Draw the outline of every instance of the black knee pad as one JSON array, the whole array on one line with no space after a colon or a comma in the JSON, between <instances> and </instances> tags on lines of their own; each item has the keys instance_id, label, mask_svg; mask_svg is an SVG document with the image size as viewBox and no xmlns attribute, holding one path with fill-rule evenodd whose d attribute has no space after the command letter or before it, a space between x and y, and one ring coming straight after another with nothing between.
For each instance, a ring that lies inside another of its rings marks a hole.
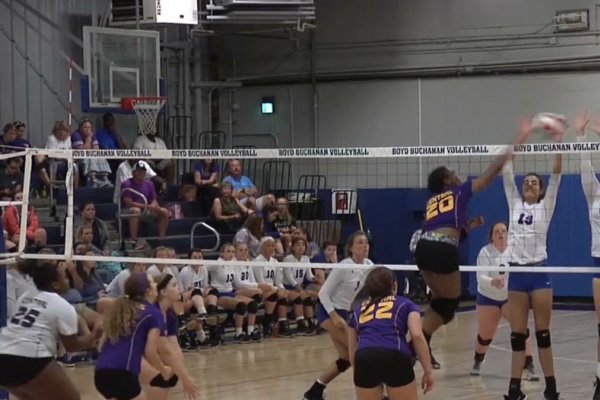
<instances>
[{"instance_id":1,"label":"black knee pad","mask_svg":"<svg viewBox=\"0 0 600 400\"><path fill-rule=\"evenodd\" d=\"M288 304L287 300L286 298L282 298L277 300L277 305L280 306L287 306Z\"/></svg>"},{"instance_id":2,"label":"black knee pad","mask_svg":"<svg viewBox=\"0 0 600 400\"><path fill-rule=\"evenodd\" d=\"M305 306L313 306L314 304L313 300L311 299L313 298L308 297L303 300L304 307Z\"/></svg>"},{"instance_id":3,"label":"black knee pad","mask_svg":"<svg viewBox=\"0 0 600 400\"><path fill-rule=\"evenodd\" d=\"M600 338L600 322L598 325L598 334Z\"/></svg>"},{"instance_id":4,"label":"black knee pad","mask_svg":"<svg viewBox=\"0 0 600 400\"><path fill-rule=\"evenodd\" d=\"M212 288L212 290L211 288L208 293L209 297L211 295L218 297L219 297L219 293L217 289Z\"/></svg>"},{"instance_id":5,"label":"black knee pad","mask_svg":"<svg viewBox=\"0 0 600 400\"><path fill-rule=\"evenodd\" d=\"M161 374L159 374L153 378L150 383L151 388L152 387L156 387L164 389L167 389L172 388L176 386L178 382L178 377L177 375L173 375L169 380L165 380Z\"/></svg>"},{"instance_id":6,"label":"black knee pad","mask_svg":"<svg viewBox=\"0 0 600 400\"><path fill-rule=\"evenodd\" d=\"M277 292L273 293L273 294L266 298L266 301L271 302L277 302L278 300L278 294Z\"/></svg>"},{"instance_id":7,"label":"black knee pad","mask_svg":"<svg viewBox=\"0 0 600 400\"><path fill-rule=\"evenodd\" d=\"M259 304L255 301L254 300L250 302L249 302L247 306L248 313L252 314L256 314L257 313L259 308Z\"/></svg>"},{"instance_id":8,"label":"black knee pad","mask_svg":"<svg viewBox=\"0 0 600 400\"><path fill-rule=\"evenodd\" d=\"M216 305L214 305L210 304L212 305L207 305L206 308L207 312L209 315L213 315L217 314L218 309Z\"/></svg>"},{"instance_id":9,"label":"black knee pad","mask_svg":"<svg viewBox=\"0 0 600 400\"><path fill-rule=\"evenodd\" d=\"M248 307L245 303L241 302L239 302L236 306L235 310L236 314L244 316L247 312L248 311Z\"/></svg>"},{"instance_id":10,"label":"black knee pad","mask_svg":"<svg viewBox=\"0 0 600 400\"><path fill-rule=\"evenodd\" d=\"M303 304L303 301L301 297L299 295L297 298L293 300L293 304L298 305Z\"/></svg>"},{"instance_id":11,"label":"black knee pad","mask_svg":"<svg viewBox=\"0 0 600 400\"><path fill-rule=\"evenodd\" d=\"M262 294L256 294L252 296L252 299L259 304L261 303L263 298Z\"/></svg>"},{"instance_id":12,"label":"black knee pad","mask_svg":"<svg viewBox=\"0 0 600 400\"><path fill-rule=\"evenodd\" d=\"M527 334L511 332L511 345L512 351L517 352L525 351L526 345L526 341L528 337L528 335Z\"/></svg>"},{"instance_id":13,"label":"black knee pad","mask_svg":"<svg viewBox=\"0 0 600 400\"><path fill-rule=\"evenodd\" d=\"M338 358L335 363L339 372L342 373L349 369L351 366L350 362L349 361L344 359Z\"/></svg>"},{"instance_id":14,"label":"black knee pad","mask_svg":"<svg viewBox=\"0 0 600 400\"><path fill-rule=\"evenodd\" d=\"M430 305L433 311L437 313L442 319L445 325L451 322L454 317L459 305L459 299L441 298L432 298Z\"/></svg>"},{"instance_id":15,"label":"black knee pad","mask_svg":"<svg viewBox=\"0 0 600 400\"><path fill-rule=\"evenodd\" d=\"M492 343L493 339L484 339L479 335L477 335L477 340L480 345L484 346L488 346Z\"/></svg>"},{"instance_id":16,"label":"black knee pad","mask_svg":"<svg viewBox=\"0 0 600 400\"><path fill-rule=\"evenodd\" d=\"M191 297L193 297L197 295L201 296L201 298L203 294L201 290L199 289L193 289L191 293Z\"/></svg>"},{"instance_id":17,"label":"black knee pad","mask_svg":"<svg viewBox=\"0 0 600 400\"><path fill-rule=\"evenodd\" d=\"M551 346L551 340L550 331L548 330L539 330L541 331L536 331L536 337L538 348L550 348Z\"/></svg>"}]
</instances>

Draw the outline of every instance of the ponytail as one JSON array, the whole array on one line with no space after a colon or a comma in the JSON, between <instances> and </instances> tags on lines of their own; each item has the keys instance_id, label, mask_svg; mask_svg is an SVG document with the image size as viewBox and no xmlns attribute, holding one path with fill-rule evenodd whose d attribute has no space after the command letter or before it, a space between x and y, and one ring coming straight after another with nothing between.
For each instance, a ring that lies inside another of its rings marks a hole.
<instances>
[{"instance_id":1,"label":"ponytail","mask_svg":"<svg viewBox=\"0 0 600 400\"><path fill-rule=\"evenodd\" d=\"M105 334L110 341L115 342L120 336L126 336L131 333L131 329L137 317L137 312L139 307L139 303L124 296L117 299L113 306L108 311L104 318L103 327Z\"/></svg>"}]
</instances>

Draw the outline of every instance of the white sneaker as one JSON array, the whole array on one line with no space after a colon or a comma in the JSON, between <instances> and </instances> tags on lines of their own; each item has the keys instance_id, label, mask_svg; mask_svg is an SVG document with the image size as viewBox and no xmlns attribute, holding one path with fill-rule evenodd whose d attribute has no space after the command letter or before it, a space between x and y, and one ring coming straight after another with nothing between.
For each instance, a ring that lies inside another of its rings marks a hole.
<instances>
[{"instance_id":1,"label":"white sneaker","mask_svg":"<svg viewBox=\"0 0 600 400\"><path fill-rule=\"evenodd\" d=\"M483 361L476 361L478 360L474 361L473 367L471 368L470 373L471 376L480 376L481 374L481 370L483 363Z\"/></svg>"},{"instance_id":2,"label":"white sneaker","mask_svg":"<svg viewBox=\"0 0 600 400\"><path fill-rule=\"evenodd\" d=\"M536 382L540 381L540 378L538 374L536 374L535 370L533 365L528 365L524 370L523 379L532 382Z\"/></svg>"}]
</instances>

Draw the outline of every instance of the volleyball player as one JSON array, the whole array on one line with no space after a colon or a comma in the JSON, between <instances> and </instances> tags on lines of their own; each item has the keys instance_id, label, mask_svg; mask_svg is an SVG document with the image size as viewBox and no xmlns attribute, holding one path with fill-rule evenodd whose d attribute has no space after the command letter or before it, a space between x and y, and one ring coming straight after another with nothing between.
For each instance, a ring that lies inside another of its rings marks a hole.
<instances>
[{"instance_id":1,"label":"volleyball player","mask_svg":"<svg viewBox=\"0 0 600 400\"><path fill-rule=\"evenodd\" d=\"M175 277L169 274L162 274L154 278L157 288L157 300L155 305L159 311L164 323L163 333L159 339L158 352L164 364L171 368L173 375L170 379L166 380L147 362L142 361L141 382L151 384L148 393L148 400L166 400L171 388L175 387L180 378L185 393L189 399L195 399L198 395L199 390L196 382L190 375L184 364L183 354L177 339L178 333L178 317L172 306L179 301L181 294Z\"/></svg>"},{"instance_id":2,"label":"volleyball player","mask_svg":"<svg viewBox=\"0 0 600 400\"><path fill-rule=\"evenodd\" d=\"M502 317L508 319L506 303L508 295L507 288L509 276L507 267L505 271L478 271L477 276L477 303L476 307L478 324L478 332L473 366L469 374L475 376L481 375L481 370L487 350L493 339L499 323ZM498 222L491 226L489 234L490 243L481 249L477 258L477 266L501 266L508 267L511 251L507 239L508 228L505 222ZM525 379L529 381L539 381L539 377L534 371L531 343L532 338L528 337L526 343L526 361L524 369Z\"/></svg>"},{"instance_id":3,"label":"volleyball player","mask_svg":"<svg viewBox=\"0 0 600 400\"><path fill-rule=\"evenodd\" d=\"M142 263L129 263L128 268L123 270L111 281L106 290L108 296L114 298L118 298L124 295L124 291L125 283L130 276L134 273L140 273L146 271L146 265Z\"/></svg>"},{"instance_id":4,"label":"volleyball player","mask_svg":"<svg viewBox=\"0 0 600 400\"><path fill-rule=\"evenodd\" d=\"M6 274L7 318L10 318L17 310L16 306L19 298L28 291L36 290L36 287L31 277L31 273L36 264L36 260L20 260L15 264L9 265Z\"/></svg>"},{"instance_id":5,"label":"volleyball player","mask_svg":"<svg viewBox=\"0 0 600 400\"><path fill-rule=\"evenodd\" d=\"M166 264L153 264L147 268L147 273L154 277L159 275L163 273L167 273L178 277L179 273L178 269L176 267ZM160 246L155 249L154 254L154 258L159 258L166 259L171 258L171 248Z\"/></svg>"},{"instance_id":6,"label":"volleyball player","mask_svg":"<svg viewBox=\"0 0 600 400\"><path fill-rule=\"evenodd\" d=\"M282 272L280 267L274 266L254 266L253 271L255 278L260 285L264 285L274 289L275 293L271 295L265 295L265 313L263 319L263 333L265 337L270 337L273 333L273 314L277 308L278 337L287 338L293 337L287 318L287 296L281 280ZM260 253L254 260L258 262L278 264L274 256L276 243L275 239L269 236L264 236L260 242Z\"/></svg>"},{"instance_id":7,"label":"volleyball player","mask_svg":"<svg viewBox=\"0 0 600 400\"><path fill-rule=\"evenodd\" d=\"M546 400L556 400L560 398L557 392L549 327L552 313L553 293L548 273L520 272L511 272L508 284L508 315L511 331L512 364L508 400L526 399L520 388L523 368L526 358L525 352L528 333L527 326L530 306L533 310L540 363L545 377L546 385L544 396ZM514 179L512 161L507 162L503 169L503 185L509 208L509 242L512 246L510 266L537 266L546 264L547 256L547 233L554 211L562 169L562 155L555 154L552 174L546 189L540 176L535 173L529 173L525 175L521 194L517 188ZM556 142L561 141L567 124L560 124L560 128L553 135Z\"/></svg>"},{"instance_id":8,"label":"volleyball player","mask_svg":"<svg viewBox=\"0 0 600 400\"><path fill-rule=\"evenodd\" d=\"M480 177L462 183L454 171L445 166L437 167L428 175L428 188L432 194L427 203L422 235L417 244L415 252L416 263L431 291L432 299L423 319L423 329L426 340L430 344L433 333L452 320L459 306L459 299L461 292L461 278L459 268L459 253L458 246L462 237L472 228L483 223L480 218L467 219L467 206L473 194L478 192L491 183L507 161L513 147L509 147L506 153L499 156ZM531 117L521 123L517 143L523 142L531 129ZM440 364L432 357L432 365L439 370Z\"/></svg>"},{"instance_id":9,"label":"volleyball player","mask_svg":"<svg viewBox=\"0 0 600 400\"><path fill-rule=\"evenodd\" d=\"M62 368L55 360L59 339L67 350L71 352L85 350L92 347L100 331L82 336L77 336L78 328L82 328L85 324L77 315L75 309L59 295L69 289L64 265L58 267L49 263L45 263L30 269L30 273L37 290L29 290L17 300L15 312L9 320L7 326L0 331L0 388L6 389L11 394L23 399L63 400L80 398L80 394Z\"/></svg>"},{"instance_id":10,"label":"volleyball player","mask_svg":"<svg viewBox=\"0 0 600 400\"><path fill-rule=\"evenodd\" d=\"M356 231L348 238L345 249L346 258L340 264L354 264L361 266L354 269L343 269L339 268L333 269L319 293L320 302L317 306L316 313L320 325L330 333L330 337L338 354L338 359L326 368L308 391L304 393L303 400L323 400L326 385L338 376L350 368L347 328L347 320L348 314L356 295L362 288L369 266L373 265L372 261L368 259L369 245L365 232Z\"/></svg>"},{"instance_id":11,"label":"volleyball player","mask_svg":"<svg viewBox=\"0 0 600 400\"><path fill-rule=\"evenodd\" d=\"M588 152L580 152L581 159L580 168L582 188L587 202L592 235L592 244L591 253L595 267L600 267L600 212L600 184L597 178L591 162L591 154ZM582 111L575 120L575 128L578 142L586 141L585 130L589 120L587 111ZM594 301L598 324L598 335L600 336L600 275L596 274L592 280ZM593 400L600 400L600 337L597 345L597 357L596 386ZM600 120L591 129L600 136Z\"/></svg>"},{"instance_id":12,"label":"volleyball player","mask_svg":"<svg viewBox=\"0 0 600 400\"><path fill-rule=\"evenodd\" d=\"M233 266L225 264L217 265L210 265L206 266L209 273L210 284L213 289L209 292L218 296L218 305L225 309L235 311L234 318L235 335L234 340L235 343L248 343L251 341L260 341L261 337L259 331L255 329L256 315L260 305L253 299L248 297L236 295L233 285L235 274ZM231 261L234 259L235 249L234 244L227 243L222 246L219 261ZM247 334L243 332L243 321L247 314Z\"/></svg>"},{"instance_id":13,"label":"volleyball player","mask_svg":"<svg viewBox=\"0 0 600 400\"><path fill-rule=\"evenodd\" d=\"M94 380L97 391L107 399L128 400L145 400L146 396L142 392L139 379L143 357L156 370L161 374L163 380L167 381L172 378L172 372L170 368L163 364L158 353L159 340L164 328L163 318L159 310L154 304L157 297L157 285L150 275L143 273L134 273L127 280L125 284L125 295L119 298L104 317L104 333L100 346L100 352L96 363Z\"/></svg>"},{"instance_id":14,"label":"volleyball player","mask_svg":"<svg viewBox=\"0 0 600 400\"><path fill-rule=\"evenodd\" d=\"M358 400L382 400L384 385L390 400L418 400L418 394L412 362L412 348L414 348L425 372L422 381L421 386L425 394L433 389L434 381L428 346L422 331L420 311L419 307L410 300L396 295L398 288L395 274L386 267L374 267L366 277L365 288L369 299L359 304L349 318L348 341L350 361L354 369L354 382ZM408 344L406 337L410 331L412 345Z\"/></svg>"},{"instance_id":15,"label":"volleyball player","mask_svg":"<svg viewBox=\"0 0 600 400\"><path fill-rule=\"evenodd\" d=\"M291 250L291 254L285 257L283 261L291 263L297 263L304 266L283 269L283 276L282 280L286 291L296 292L302 302L303 317L297 319L297 334L301 336L313 336L316 332L316 327L313 320L314 314L314 307L318 298L318 291L310 291L306 290L307 285L314 282L315 278L309 265L310 261L309 257L305 255L307 244L305 239L300 237L295 237L292 241Z\"/></svg>"}]
</instances>

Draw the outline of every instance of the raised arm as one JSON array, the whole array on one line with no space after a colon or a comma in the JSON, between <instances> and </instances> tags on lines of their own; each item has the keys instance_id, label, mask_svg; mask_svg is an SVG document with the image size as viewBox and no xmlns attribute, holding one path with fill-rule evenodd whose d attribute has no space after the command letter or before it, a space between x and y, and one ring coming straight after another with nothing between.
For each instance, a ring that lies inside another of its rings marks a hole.
<instances>
[{"instance_id":1,"label":"raised arm","mask_svg":"<svg viewBox=\"0 0 600 400\"><path fill-rule=\"evenodd\" d=\"M600 184L595 174L591 161L591 152L580 152L580 173L582 188L589 206L591 205L595 196L600 196ZM575 121L575 129L578 142L584 142L586 139L585 129L589 122L588 111L582 111L577 117ZM592 129L595 132L600 136L600 119Z\"/></svg>"},{"instance_id":2,"label":"raised arm","mask_svg":"<svg viewBox=\"0 0 600 400\"><path fill-rule=\"evenodd\" d=\"M547 210L554 210L556 203L557 196L561 178L562 168L562 154L554 154L554 161L552 173L544 196L545 206ZM554 136L556 142L561 142L565 132L566 128L566 123L561 132L556 132Z\"/></svg>"}]
</instances>

